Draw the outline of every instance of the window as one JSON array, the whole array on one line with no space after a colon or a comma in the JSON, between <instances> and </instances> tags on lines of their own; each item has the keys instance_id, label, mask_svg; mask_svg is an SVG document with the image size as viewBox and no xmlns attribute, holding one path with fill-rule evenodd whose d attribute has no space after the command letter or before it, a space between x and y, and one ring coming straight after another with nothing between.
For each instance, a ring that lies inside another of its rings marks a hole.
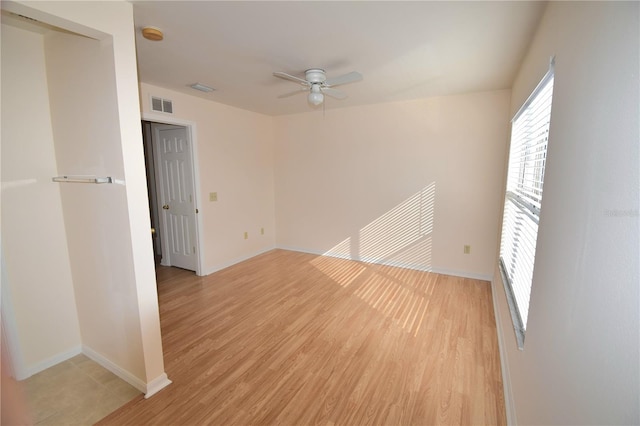
<instances>
[{"instance_id":1,"label":"window","mask_svg":"<svg viewBox=\"0 0 640 426\"><path fill-rule=\"evenodd\" d=\"M551 68L512 120L512 128L500 250L500 265L519 347L523 347L528 315L535 256L539 220L542 201L544 176L551 112L554 77L552 59Z\"/></svg>"}]
</instances>

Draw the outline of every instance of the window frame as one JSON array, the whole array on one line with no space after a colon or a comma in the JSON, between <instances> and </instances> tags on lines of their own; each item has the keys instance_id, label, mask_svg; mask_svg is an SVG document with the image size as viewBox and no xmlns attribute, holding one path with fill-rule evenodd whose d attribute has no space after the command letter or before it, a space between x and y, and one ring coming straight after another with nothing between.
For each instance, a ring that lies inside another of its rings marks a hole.
<instances>
[{"instance_id":1,"label":"window frame","mask_svg":"<svg viewBox=\"0 0 640 426\"><path fill-rule=\"evenodd\" d=\"M522 146L522 142L514 146L514 131L518 121L538 99L552 79L553 80L548 105L549 110L548 117L548 130L551 126L551 115L555 77L555 57L552 56L548 70L535 88L511 120L511 128L510 143L508 155L507 173L504 190L501 231L498 263L517 342L518 348L523 351L526 330L513 285L503 258L503 246L505 242L505 222L508 203L512 203L519 213L529 217L532 224L535 223L535 238L533 244L535 250L531 263L531 281L528 286L529 298L529 305L532 288L535 265L535 252L537 252L537 242L539 231L538 227L542 203L543 190L548 148L548 133L545 149L539 153L543 153L544 165L533 173L542 176L531 181L542 184L538 190L538 199L537 203L510 190L510 177L512 164L512 148ZM519 188L526 179L522 178L517 181ZM512 227L509 237L516 235ZM524 169L518 168L519 173ZM529 307L527 305L527 318ZM535 160L537 165L538 156Z\"/></svg>"}]
</instances>

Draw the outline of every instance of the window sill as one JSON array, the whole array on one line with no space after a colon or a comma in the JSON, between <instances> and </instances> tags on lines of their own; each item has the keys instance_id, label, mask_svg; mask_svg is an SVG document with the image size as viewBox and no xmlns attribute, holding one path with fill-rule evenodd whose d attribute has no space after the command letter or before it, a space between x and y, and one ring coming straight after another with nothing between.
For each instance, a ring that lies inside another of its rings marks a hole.
<instances>
[{"instance_id":1,"label":"window sill","mask_svg":"<svg viewBox=\"0 0 640 426\"><path fill-rule=\"evenodd\" d=\"M524 347L525 331L522 325L511 286L510 282L505 274L503 265L501 261L499 261L499 268L508 304L513 326L513 328L517 344L519 350L523 351Z\"/></svg>"}]
</instances>

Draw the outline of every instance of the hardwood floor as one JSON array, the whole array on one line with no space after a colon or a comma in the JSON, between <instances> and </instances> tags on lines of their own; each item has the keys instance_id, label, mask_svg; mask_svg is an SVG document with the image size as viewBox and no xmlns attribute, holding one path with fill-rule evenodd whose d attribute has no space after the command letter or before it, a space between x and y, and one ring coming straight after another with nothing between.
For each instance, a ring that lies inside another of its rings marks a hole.
<instances>
[{"instance_id":1,"label":"hardwood floor","mask_svg":"<svg viewBox=\"0 0 640 426\"><path fill-rule=\"evenodd\" d=\"M317 424L356 425L506 424L499 358L490 287L487 282L280 250L274 250L206 277L173 268L161 268L157 275L166 373L174 383L146 401L140 396L102 420L99 424L227 425L272 424L301 425Z\"/></svg>"}]
</instances>

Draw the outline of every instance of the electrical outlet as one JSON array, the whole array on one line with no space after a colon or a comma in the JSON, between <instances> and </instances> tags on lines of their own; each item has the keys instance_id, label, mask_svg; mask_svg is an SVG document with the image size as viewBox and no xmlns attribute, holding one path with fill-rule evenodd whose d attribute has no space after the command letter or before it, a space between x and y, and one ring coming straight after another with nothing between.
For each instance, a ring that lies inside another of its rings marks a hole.
<instances>
[{"instance_id":1,"label":"electrical outlet","mask_svg":"<svg viewBox=\"0 0 640 426\"><path fill-rule=\"evenodd\" d=\"M248 232L245 231L244 234L244 238L245 240L248 239Z\"/></svg>"},{"instance_id":2,"label":"electrical outlet","mask_svg":"<svg viewBox=\"0 0 640 426\"><path fill-rule=\"evenodd\" d=\"M214 202L217 201L217 192L212 192L209 194L209 198L210 202Z\"/></svg>"},{"instance_id":3,"label":"electrical outlet","mask_svg":"<svg viewBox=\"0 0 640 426\"><path fill-rule=\"evenodd\" d=\"M464 254L469 254L471 253L471 249L470 245L464 245Z\"/></svg>"}]
</instances>

